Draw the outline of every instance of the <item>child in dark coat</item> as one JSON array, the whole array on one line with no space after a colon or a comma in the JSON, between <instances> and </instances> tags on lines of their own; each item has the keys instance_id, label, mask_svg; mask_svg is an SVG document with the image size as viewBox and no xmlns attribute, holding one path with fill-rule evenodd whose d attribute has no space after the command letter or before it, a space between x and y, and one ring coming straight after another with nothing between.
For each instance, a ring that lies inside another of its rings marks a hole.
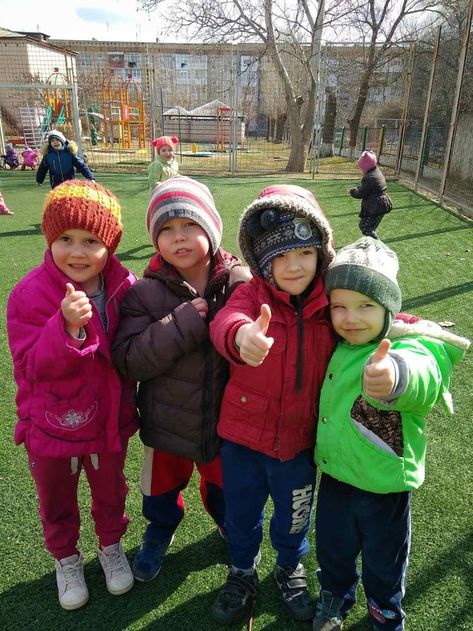
<instances>
[{"instance_id":1,"label":"child in dark coat","mask_svg":"<svg viewBox=\"0 0 473 631\"><path fill-rule=\"evenodd\" d=\"M359 187L350 188L348 191L351 196L357 199L362 199L359 227L363 235L377 239L376 230L380 223L384 215L392 210L392 201L386 192L387 188L384 176L377 165L377 158L375 152L368 150L362 153L357 163L358 166L363 173L363 177Z\"/></svg>"},{"instance_id":2,"label":"child in dark coat","mask_svg":"<svg viewBox=\"0 0 473 631\"><path fill-rule=\"evenodd\" d=\"M43 158L38 169L36 176L36 181L40 186L43 182L48 172L52 189L64 181L74 179L76 170L80 172L87 180L95 180L93 173L81 158L77 156L78 147L74 141L68 141L62 133L53 129L47 136L47 141L42 146L41 151Z\"/></svg>"},{"instance_id":3,"label":"child in dark coat","mask_svg":"<svg viewBox=\"0 0 473 631\"><path fill-rule=\"evenodd\" d=\"M13 146L10 144L5 144L5 154L1 156L3 159L5 164L12 170L16 169L19 165L19 161L17 153Z\"/></svg>"}]
</instances>

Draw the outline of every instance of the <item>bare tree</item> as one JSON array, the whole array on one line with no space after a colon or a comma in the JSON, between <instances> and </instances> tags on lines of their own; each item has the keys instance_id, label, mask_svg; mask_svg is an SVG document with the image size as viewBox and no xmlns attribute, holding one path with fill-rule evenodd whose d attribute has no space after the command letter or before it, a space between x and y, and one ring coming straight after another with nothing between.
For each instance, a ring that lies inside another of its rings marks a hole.
<instances>
[{"instance_id":1,"label":"bare tree","mask_svg":"<svg viewBox=\"0 0 473 631\"><path fill-rule=\"evenodd\" d=\"M432 21L436 19L440 0L364 0L352 0L350 11L345 13L345 17L340 21L358 41L362 36L365 49L363 58L356 102L348 121L350 129L350 149L353 154L356 145L359 126L362 115L368 96L369 89L372 85L377 73L382 66L391 60L396 53L395 49L412 40L413 24L421 19Z\"/></svg>"},{"instance_id":2,"label":"bare tree","mask_svg":"<svg viewBox=\"0 0 473 631\"><path fill-rule=\"evenodd\" d=\"M287 3L270 0L222 0L218 2L211 0L184 0L171 8L167 21L175 32L197 34L202 41L234 43L256 40L262 44L262 54L274 65L284 97L287 121L291 138L291 149L287 167L289 172L303 172L313 129L317 76L315 64L319 49L322 28L321 11L322 0L297 0ZM306 80L302 92L299 83L295 82L291 70L295 66L304 68ZM140 0L144 10L153 10L161 0Z\"/></svg>"}]
</instances>

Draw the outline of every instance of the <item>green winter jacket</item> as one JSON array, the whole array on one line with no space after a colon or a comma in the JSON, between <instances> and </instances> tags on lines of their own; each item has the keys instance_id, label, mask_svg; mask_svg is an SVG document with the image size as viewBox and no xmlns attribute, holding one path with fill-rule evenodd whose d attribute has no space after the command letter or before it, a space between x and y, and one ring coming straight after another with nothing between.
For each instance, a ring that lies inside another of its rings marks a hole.
<instances>
[{"instance_id":1,"label":"green winter jacket","mask_svg":"<svg viewBox=\"0 0 473 631\"><path fill-rule=\"evenodd\" d=\"M378 346L378 342L354 347L343 341L338 344L329 364L321 393L315 457L320 470L334 478L361 489L377 493L401 492L418 488L424 480L426 446L425 417L439 400L452 413L451 398L448 389L452 367L461 359L470 342L442 329L434 323L422 320L410 324L396 320L387 336L393 341L389 353L399 368L405 387L398 398L390 402L381 402L362 396L362 378L364 366Z\"/></svg>"},{"instance_id":2,"label":"green winter jacket","mask_svg":"<svg viewBox=\"0 0 473 631\"><path fill-rule=\"evenodd\" d=\"M178 162L174 158L170 161L164 161L158 155L157 158L149 164L148 171L149 189L151 193L156 186L160 183L178 175Z\"/></svg>"}]
</instances>

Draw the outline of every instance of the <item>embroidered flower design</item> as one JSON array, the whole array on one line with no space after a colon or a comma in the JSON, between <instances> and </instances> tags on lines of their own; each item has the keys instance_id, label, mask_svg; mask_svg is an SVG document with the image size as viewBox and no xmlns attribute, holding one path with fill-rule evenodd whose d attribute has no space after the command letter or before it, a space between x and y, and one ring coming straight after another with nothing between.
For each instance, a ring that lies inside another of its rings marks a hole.
<instances>
[{"instance_id":1,"label":"embroidered flower design","mask_svg":"<svg viewBox=\"0 0 473 631\"><path fill-rule=\"evenodd\" d=\"M48 422L55 427L59 426L64 429L73 431L83 427L93 419L97 411L98 404L96 401L85 410L78 410L70 409L63 414L59 415L46 411L45 415Z\"/></svg>"}]
</instances>

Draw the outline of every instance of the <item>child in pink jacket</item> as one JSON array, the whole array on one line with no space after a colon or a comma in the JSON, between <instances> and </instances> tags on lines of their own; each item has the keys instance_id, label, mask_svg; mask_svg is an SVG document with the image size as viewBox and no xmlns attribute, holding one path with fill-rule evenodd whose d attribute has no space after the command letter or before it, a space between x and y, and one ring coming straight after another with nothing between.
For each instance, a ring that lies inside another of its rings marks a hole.
<instances>
[{"instance_id":1,"label":"child in pink jacket","mask_svg":"<svg viewBox=\"0 0 473 631\"><path fill-rule=\"evenodd\" d=\"M46 198L42 227L48 245L43 263L27 274L14 288L8 300L7 326L17 388L16 400L18 420L15 432L15 444L25 443L30 470L36 486L46 548L54 556L60 605L67 610L76 609L88 602L88 592L84 577L82 556L78 548L80 521L77 491L80 473L84 469L92 496L92 513L99 542L97 553L104 571L109 592L116 595L129 591L133 585L133 577L120 541L126 530L128 520L124 512L127 486L123 469L129 437L137 430L137 422L133 383L120 378L111 363L110 344L117 327L120 301L136 279L119 261L114 254L122 233L119 202L113 194L95 182L72 180L55 187Z\"/></svg>"},{"instance_id":2,"label":"child in pink jacket","mask_svg":"<svg viewBox=\"0 0 473 631\"><path fill-rule=\"evenodd\" d=\"M23 158L23 162L20 170L25 170L27 166L33 170L36 170L37 163L40 153L29 147L25 147L21 154Z\"/></svg>"}]
</instances>

